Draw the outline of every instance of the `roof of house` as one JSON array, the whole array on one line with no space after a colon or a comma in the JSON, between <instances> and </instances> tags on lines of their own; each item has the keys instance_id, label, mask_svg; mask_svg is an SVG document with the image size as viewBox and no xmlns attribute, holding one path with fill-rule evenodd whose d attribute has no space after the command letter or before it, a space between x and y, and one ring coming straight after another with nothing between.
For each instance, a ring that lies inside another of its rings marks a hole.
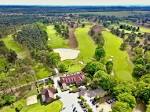
<instances>
[{"instance_id":1,"label":"roof of house","mask_svg":"<svg viewBox=\"0 0 150 112\"><path fill-rule=\"evenodd\" d=\"M42 97L42 98L44 102L48 102L49 100L54 99L54 93L57 91L53 88L46 88L41 91L41 95L45 97Z\"/></svg>"},{"instance_id":2,"label":"roof of house","mask_svg":"<svg viewBox=\"0 0 150 112\"><path fill-rule=\"evenodd\" d=\"M84 78L85 78L83 73L81 72L76 72L78 73L74 73L63 77L60 77L60 82L63 83L69 84L74 83L78 84L79 83L83 82Z\"/></svg>"}]
</instances>

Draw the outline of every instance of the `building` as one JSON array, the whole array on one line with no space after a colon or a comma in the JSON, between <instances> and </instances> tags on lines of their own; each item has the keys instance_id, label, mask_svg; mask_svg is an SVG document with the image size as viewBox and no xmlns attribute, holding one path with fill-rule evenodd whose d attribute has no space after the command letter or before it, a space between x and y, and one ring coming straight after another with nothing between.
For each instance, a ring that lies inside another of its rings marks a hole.
<instances>
[{"instance_id":1,"label":"building","mask_svg":"<svg viewBox=\"0 0 150 112\"><path fill-rule=\"evenodd\" d=\"M79 85L83 83L85 78L84 73L82 72L79 72L75 73L66 75L68 76L60 77L60 82L64 89L65 86L65 89L67 85L74 84Z\"/></svg>"},{"instance_id":2,"label":"building","mask_svg":"<svg viewBox=\"0 0 150 112\"><path fill-rule=\"evenodd\" d=\"M41 92L41 99L43 103L48 103L52 102L55 98L55 95L54 94L56 93L56 89L55 89L51 87L49 88L44 88Z\"/></svg>"}]
</instances>

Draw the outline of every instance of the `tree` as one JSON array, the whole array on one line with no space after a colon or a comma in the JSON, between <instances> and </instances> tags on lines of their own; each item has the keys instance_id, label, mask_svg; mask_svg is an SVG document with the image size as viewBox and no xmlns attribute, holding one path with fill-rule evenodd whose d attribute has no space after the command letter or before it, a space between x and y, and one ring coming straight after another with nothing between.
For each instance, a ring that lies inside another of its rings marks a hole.
<instances>
[{"instance_id":1,"label":"tree","mask_svg":"<svg viewBox=\"0 0 150 112\"><path fill-rule=\"evenodd\" d=\"M147 104L147 107L146 112L150 112L150 102L148 106Z\"/></svg>"},{"instance_id":2,"label":"tree","mask_svg":"<svg viewBox=\"0 0 150 112\"><path fill-rule=\"evenodd\" d=\"M92 61L92 62L87 63L83 69L83 72L88 73L88 76L92 78L95 73L99 70L105 71L105 68L103 64L96 61Z\"/></svg>"},{"instance_id":3,"label":"tree","mask_svg":"<svg viewBox=\"0 0 150 112\"><path fill-rule=\"evenodd\" d=\"M15 36L15 40L17 40L17 41L25 46L32 51L33 50L38 50L47 49L47 43L48 37L45 26L42 24L41 24L35 23L37 24L32 24L26 25L22 27L21 31L17 32L18 33L13 36Z\"/></svg>"},{"instance_id":4,"label":"tree","mask_svg":"<svg viewBox=\"0 0 150 112\"><path fill-rule=\"evenodd\" d=\"M145 52L144 58L148 64L149 62L150 64L150 51L146 51L148 52Z\"/></svg>"},{"instance_id":5,"label":"tree","mask_svg":"<svg viewBox=\"0 0 150 112\"><path fill-rule=\"evenodd\" d=\"M98 71L94 74L94 78L92 79L95 81L93 81L95 85L102 87L104 90L111 90L113 86L113 79L109 76L111 75L109 75L105 72L100 70Z\"/></svg>"},{"instance_id":6,"label":"tree","mask_svg":"<svg viewBox=\"0 0 150 112\"><path fill-rule=\"evenodd\" d=\"M113 69L113 62L112 61L108 61L106 64L106 69L108 74L112 74L111 73Z\"/></svg>"},{"instance_id":7,"label":"tree","mask_svg":"<svg viewBox=\"0 0 150 112\"><path fill-rule=\"evenodd\" d=\"M58 65L59 72L62 73L69 71L68 70L65 64L62 63Z\"/></svg>"},{"instance_id":8,"label":"tree","mask_svg":"<svg viewBox=\"0 0 150 112\"><path fill-rule=\"evenodd\" d=\"M47 63L49 66L56 67L60 61L60 57L58 53L50 52L47 57Z\"/></svg>"},{"instance_id":9,"label":"tree","mask_svg":"<svg viewBox=\"0 0 150 112\"><path fill-rule=\"evenodd\" d=\"M142 56L143 54L143 49L139 47L135 47L134 50L135 55L138 56Z\"/></svg>"},{"instance_id":10,"label":"tree","mask_svg":"<svg viewBox=\"0 0 150 112\"><path fill-rule=\"evenodd\" d=\"M127 44L128 43L124 42L120 45L120 50L124 51L125 49L126 51L127 45Z\"/></svg>"},{"instance_id":11,"label":"tree","mask_svg":"<svg viewBox=\"0 0 150 112\"><path fill-rule=\"evenodd\" d=\"M128 93L121 93L123 94L119 94L117 97L117 100L121 102L125 102L125 103L129 104L130 107L133 108L136 106L136 102L135 97Z\"/></svg>"},{"instance_id":12,"label":"tree","mask_svg":"<svg viewBox=\"0 0 150 112\"><path fill-rule=\"evenodd\" d=\"M117 102L119 101L115 102L115 103L112 107L112 112L132 112L132 110L128 104L124 102Z\"/></svg>"},{"instance_id":13,"label":"tree","mask_svg":"<svg viewBox=\"0 0 150 112\"><path fill-rule=\"evenodd\" d=\"M15 51L11 50L10 50L7 56L7 58L10 63L14 63L17 59L17 55Z\"/></svg>"},{"instance_id":14,"label":"tree","mask_svg":"<svg viewBox=\"0 0 150 112\"><path fill-rule=\"evenodd\" d=\"M135 92L135 96L140 99L142 100L147 104L150 98L150 84L148 83L142 82L138 82L136 87L137 87L136 91Z\"/></svg>"},{"instance_id":15,"label":"tree","mask_svg":"<svg viewBox=\"0 0 150 112\"><path fill-rule=\"evenodd\" d=\"M133 82L121 82L117 84L116 85L113 89L113 93L114 97L116 97L120 94L125 93L133 94L131 93L136 90L136 87Z\"/></svg>"},{"instance_id":16,"label":"tree","mask_svg":"<svg viewBox=\"0 0 150 112\"><path fill-rule=\"evenodd\" d=\"M12 95L4 95L3 98L4 99L6 103L4 103L9 105L15 102L16 101L16 97Z\"/></svg>"},{"instance_id":17,"label":"tree","mask_svg":"<svg viewBox=\"0 0 150 112\"><path fill-rule=\"evenodd\" d=\"M99 46L98 46L95 51L95 56L96 60L99 60L105 57L105 51L103 47Z\"/></svg>"},{"instance_id":18,"label":"tree","mask_svg":"<svg viewBox=\"0 0 150 112\"><path fill-rule=\"evenodd\" d=\"M142 81L146 83L150 84L150 74L145 74L147 75L143 75L140 79L140 81Z\"/></svg>"},{"instance_id":19,"label":"tree","mask_svg":"<svg viewBox=\"0 0 150 112\"><path fill-rule=\"evenodd\" d=\"M133 70L133 76L138 77L138 78L145 74L146 72L145 67L144 66L140 64L136 64Z\"/></svg>"}]
</instances>

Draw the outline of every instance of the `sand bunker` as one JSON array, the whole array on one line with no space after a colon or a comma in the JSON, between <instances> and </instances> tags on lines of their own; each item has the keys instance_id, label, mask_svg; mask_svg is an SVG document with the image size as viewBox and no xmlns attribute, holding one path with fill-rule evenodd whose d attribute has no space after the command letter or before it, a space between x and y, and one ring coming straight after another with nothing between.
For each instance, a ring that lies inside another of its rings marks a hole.
<instances>
[{"instance_id":1,"label":"sand bunker","mask_svg":"<svg viewBox=\"0 0 150 112\"><path fill-rule=\"evenodd\" d=\"M57 48L59 49L54 49L54 52L59 53L60 57L61 57L61 61L69 59L76 59L77 58L80 51L78 50L69 49L63 48Z\"/></svg>"}]
</instances>

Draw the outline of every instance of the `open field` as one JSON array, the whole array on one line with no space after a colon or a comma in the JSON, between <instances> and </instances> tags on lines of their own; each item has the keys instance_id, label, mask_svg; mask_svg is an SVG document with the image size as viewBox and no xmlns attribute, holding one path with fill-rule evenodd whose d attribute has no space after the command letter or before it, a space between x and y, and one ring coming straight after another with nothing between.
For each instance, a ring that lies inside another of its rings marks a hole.
<instances>
[{"instance_id":1,"label":"open field","mask_svg":"<svg viewBox=\"0 0 150 112\"><path fill-rule=\"evenodd\" d=\"M103 11L101 12L86 12L72 13L75 14L88 15L98 15L111 16L124 17L135 15L149 14L150 12L148 11L106 11L108 12Z\"/></svg>"},{"instance_id":2,"label":"open field","mask_svg":"<svg viewBox=\"0 0 150 112\"><path fill-rule=\"evenodd\" d=\"M56 32L54 28L55 27L51 25L47 27L47 31L49 39L48 37L48 45L53 48L67 48L68 46L68 40L63 39L63 37L59 36L61 35L56 34Z\"/></svg>"},{"instance_id":3,"label":"open field","mask_svg":"<svg viewBox=\"0 0 150 112\"><path fill-rule=\"evenodd\" d=\"M10 49L14 50L17 54L18 56L18 58L24 58L28 56L29 54L27 50L28 49L23 48L21 45L14 41L11 35L8 36L4 38L1 39L4 41L4 42L7 48Z\"/></svg>"},{"instance_id":4,"label":"open field","mask_svg":"<svg viewBox=\"0 0 150 112\"><path fill-rule=\"evenodd\" d=\"M102 33L104 37L105 41L104 49L105 47L107 59L111 58L112 57L114 64L114 71L115 77L119 80L132 80L132 74L131 76L132 72L133 66L126 51L122 51L119 49L122 42L122 40L114 35L107 31L106 31L102 32Z\"/></svg>"}]
</instances>

